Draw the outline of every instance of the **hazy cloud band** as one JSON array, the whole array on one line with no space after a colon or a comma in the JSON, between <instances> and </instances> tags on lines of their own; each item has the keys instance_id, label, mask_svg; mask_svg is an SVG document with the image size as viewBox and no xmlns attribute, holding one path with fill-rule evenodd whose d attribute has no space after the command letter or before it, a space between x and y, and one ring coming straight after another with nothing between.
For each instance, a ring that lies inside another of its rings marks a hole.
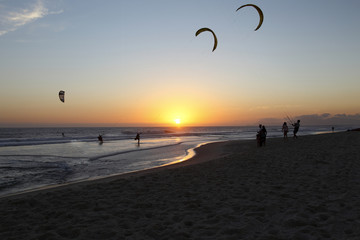
<instances>
[{"instance_id":1,"label":"hazy cloud band","mask_svg":"<svg viewBox=\"0 0 360 240\"><path fill-rule=\"evenodd\" d=\"M9 32L17 30L20 27L51 14L59 14L63 12L62 10L58 11L51 11L47 8L42 0L37 1L32 3L26 8L15 8L9 9L9 7L2 5L0 7L0 36L1 36Z\"/></svg>"}]
</instances>

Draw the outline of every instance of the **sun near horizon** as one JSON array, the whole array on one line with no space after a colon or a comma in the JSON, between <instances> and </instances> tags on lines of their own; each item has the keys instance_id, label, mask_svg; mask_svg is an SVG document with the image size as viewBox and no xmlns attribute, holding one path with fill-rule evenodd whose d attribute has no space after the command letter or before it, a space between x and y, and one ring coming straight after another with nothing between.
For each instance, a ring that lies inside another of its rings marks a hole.
<instances>
[{"instance_id":1,"label":"sun near horizon","mask_svg":"<svg viewBox=\"0 0 360 240\"><path fill-rule=\"evenodd\" d=\"M325 9L323 1L297 1L292 4L274 4L264 0L260 6L267 16L261 29L254 31L256 13L251 10L251 17L246 15L246 11L236 12L237 5L229 1L215 1L204 11L204 1L143 1L139 12L139 1L112 1L108 5L96 0L84 5L84 1L54 1L29 0L25 1L0 1L0 50L2 55L0 67L0 126L137 126L230 126L266 124L280 125L286 118L287 113L302 120L303 124L360 124L360 105L358 91L360 84L360 50L359 46L360 32L358 28L360 1L349 1L345 4L336 0ZM214 30L219 40L217 49L212 51L212 37L206 33L196 37L195 32L199 25L199 20ZM59 90L65 91L64 103L59 98ZM288 12L292 13L291 21L285 21ZM80 20L74 25L69 23L72 19ZM334 12L341 14L336 18L332 17ZM147 37L142 39L135 31ZM171 9L179 9L175 15ZM305 10L308 17L302 18ZM293 8L304 11L293 12ZM215 19L212 10L217 12Z\"/></svg>"}]
</instances>

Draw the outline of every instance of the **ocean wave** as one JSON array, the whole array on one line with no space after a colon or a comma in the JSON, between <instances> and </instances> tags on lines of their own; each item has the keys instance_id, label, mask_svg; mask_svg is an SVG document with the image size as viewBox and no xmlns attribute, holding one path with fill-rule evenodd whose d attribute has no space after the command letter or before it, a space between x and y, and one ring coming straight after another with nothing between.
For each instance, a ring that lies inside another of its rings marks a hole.
<instances>
[{"instance_id":1,"label":"ocean wave","mask_svg":"<svg viewBox=\"0 0 360 240\"><path fill-rule=\"evenodd\" d=\"M128 150L115 152L101 155L89 158L90 161L99 160L99 159L114 156L128 153L135 152L144 151L158 149L174 146L182 144L182 142L178 142L178 143L171 144L158 146L154 147L142 148Z\"/></svg>"},{"instance_id":2,"label":"ocean wave","mask_svg":"<svg viewBox=\"0 0 360 240\"><path fill-rule=\"evenodd\" d=\"M46 158L69 159L84 159L84 157L69 156L51 155L47 155L29 154L0 154L0 157L22 157L39 158ZM29 160L27 161L22 161L25 162L34 162Z\"/></svg>"},{"instance_id":3,"label":"ocean wave","mask_svg":"<svg viewBox=\"0 0 360 240\"><path fill-rule=\"evenodd\" d=\"M98 142L98 141L97 137L81 137L77 138L52 138L32 139L22 139L0 140L0 147L19 146L43 145L50 144L61 144L75 142ZM103 137L104 141L113 141L131 139L133 139L129 137L123 136L120 137L119 136L115 137Z\"/></svg>"}]
</instances>

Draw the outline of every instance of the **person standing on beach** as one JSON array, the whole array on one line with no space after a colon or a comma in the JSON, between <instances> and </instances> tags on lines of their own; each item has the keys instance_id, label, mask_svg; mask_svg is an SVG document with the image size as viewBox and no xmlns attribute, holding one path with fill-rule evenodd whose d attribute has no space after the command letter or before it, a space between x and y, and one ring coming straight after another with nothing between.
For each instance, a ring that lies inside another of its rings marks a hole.
<instances>
[{"instance_id":1,"label":"person standing on beach","mask_svg":"<svg viewBox=\"0 0 360 240\"><path fill-rule=\"evenodd\" d=\"M258 131L256 136L257 140L257 144L260 148L263 144L265 146L266 141L266 137L267 133L265 126L261 124L259 124L259 131Z\"/></svg>"},{"instance_id":2,"label":"person standing on beach","mask_svg":"<svg viewBox=\"0 0 360 240\"><path fill-rule=\"evenodd\" d=\"M288 127L286 122L284 122L282 127L283 137L284 135L284 140L287 139Z\"/></svg>"},{"instance_id":3,"label":"person standing on beach","mask_svg":"<svg viewBox=\"0 0 360 240\"><path fill-rule=\"evenodd\" d=\"M259 124L259 129L256 135L257 145L259 147L261 147L261 137L260 139L262 128L262 124Z\"/></svg>"},{"instance_id":4,"label":"person standing on beach","mask_svg":"<svg viewBox=\"0 0 360 240\"><path fill-rule=\"evenodd\" d=\"M295 135L292 137L297 138L297 135L296 135L299 129L300 125L300 120L297 120L297 122L291 125L295 126L294 127L293 134Z\"/></svg>"},{"instance_id":5,"label":"person standing on beach","mask_svg":"<svg viewBox=\"0 0 360 240\"><path fill-rule=\"evenodd\" d=\"M261 134L262 132L261 136L261 140L263 145L265 146L266 142L267 131L264 125L262 125Z\"/></svg>"}]
</instances>

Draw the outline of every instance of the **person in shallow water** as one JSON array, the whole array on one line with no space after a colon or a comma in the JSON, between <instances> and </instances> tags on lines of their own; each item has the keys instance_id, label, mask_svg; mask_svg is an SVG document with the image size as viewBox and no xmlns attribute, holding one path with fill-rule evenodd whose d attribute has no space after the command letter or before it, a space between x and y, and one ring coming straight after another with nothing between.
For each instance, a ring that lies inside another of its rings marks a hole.
<instances>
[{"instance_id":1,"label":"person in shallow water","mask_svg":"<svg viewBox=\"0 0 360 240\"><path fill-rule=\"evenodd\" d=\"M138 146L140 143L140 133L137 133L137 134L134 140L138 140Z\"/></svg>"},{"instance_id":2,"label":"person in shallow water","mask_svg":"<svg viewBox=\"0 0 360 240\"><path fill-rule=\"evenodd\" d=\"M99 135L98 138L99 142L102 143L103 143L103 139L101 135Z\"/></svg>"}]
</instances>

